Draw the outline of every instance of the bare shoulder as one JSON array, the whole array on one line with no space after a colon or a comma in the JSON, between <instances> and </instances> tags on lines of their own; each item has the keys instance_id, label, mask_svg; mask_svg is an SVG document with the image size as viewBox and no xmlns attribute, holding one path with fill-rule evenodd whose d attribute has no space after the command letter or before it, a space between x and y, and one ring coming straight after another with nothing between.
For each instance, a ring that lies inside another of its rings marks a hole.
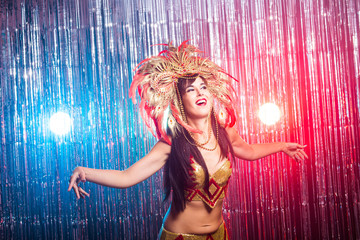
<instances>
[{"instance_id":1,"label":"bare shoulder","mask_svg":"<svg viewBox=\"0 0 360 240\"><path fill-rule=\"evenodd\" d=\"M248 142L247 144L239 134L237 130L233 127L228 127L226 128L225 128L227 133L229 137L230 142L232 143L233 147L236 146L244 146L244 145L248 146Z\"/></svg>"},{"instance_id":2,"label":"bare shoulder","mask_svg":"<svg viewBox=\"0 0 360 240\"><path fill-rule=\"evenodd\" d=\"M163 140L159 140L153 147L150 152L149 152L142 158L129 167L125 172L129 181L126 186L131 186L140 182L144 180L152 175L160 169L166 162L169 157L171 149L171 146Z\"/></svg>"},{"instance_id":3,"label":"bare shoulder","mask_svg":"<svg viewBox=\"0 0 360 240\"><path fill-rule=\"evenodd\" d=\"M236 141L239 137L239 135L237 131L234 127L226 127L225 129L228 135L229 139L232 143Z\"/></svg>"},{"instance_id":4,"label":"bare shoulder","mask_svg":"<svg viewBox=\"0 0 360 240\"><path fill-rule=\"evenodd\" d=\"M148 155L157 158L155 159L160 159L162 160L167 159L170 154L171 149L171 145L168 144L164 139L160 139L154 146L148 154Z\"/></svg>"},{"instance_id":5,"label":"bare shoulder","mask_svg":"<svg viewBox=\"0 0 360 240\"><path fill-rule=\"evenodd\" d=\"M164 140L165 139L161 139L154 145L153 149L155 149L156 147L156 149L164 151L164 153L166 153L170 154L171 149L171 145Z\"/></svg>"}]
</instances>

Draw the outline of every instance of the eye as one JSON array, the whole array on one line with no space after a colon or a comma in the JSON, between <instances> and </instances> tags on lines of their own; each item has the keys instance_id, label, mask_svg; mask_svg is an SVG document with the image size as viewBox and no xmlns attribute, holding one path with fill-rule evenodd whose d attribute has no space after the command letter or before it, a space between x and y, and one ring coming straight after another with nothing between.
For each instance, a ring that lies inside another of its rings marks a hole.
<instances>
[{"instance_id":1,"label":"eye","mask_svg":"<svg viewBox=\"0 0 360 240\"><path fill-rule=\"evenodd\" d=\"M205 86L204 84L201 88L202 90L206 90L207 88L206 84Z\"/></svg>"},{"instance_id":2,"label":"eye","mask_svg":"<svg viewBox=\"0 0 360 240\"><path fill-rule=\"evenodd\" d=\"M187 91L185 92L190 92L194 90L193 88L189 88L185 90Z\"/></svg>"}]
</instances>

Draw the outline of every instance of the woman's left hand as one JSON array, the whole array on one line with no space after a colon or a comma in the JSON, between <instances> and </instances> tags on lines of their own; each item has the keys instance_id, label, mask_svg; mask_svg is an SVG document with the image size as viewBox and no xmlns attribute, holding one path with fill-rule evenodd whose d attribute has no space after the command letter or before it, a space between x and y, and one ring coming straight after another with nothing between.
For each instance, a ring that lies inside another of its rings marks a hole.
<instances>
[{"instance_id":1,"label":"woman's left hand","mask_svg":"<svg viewBox=\"0 0 360 240\"><path fill-rule=\"evenodd\" d=\"M283 152L289 156L291 158L297 161L298 162L302 160L306 160L304 159L309 157L308 156L305 152L304 149L306 146L307 145L301 145L297 143L289 143L287 141L284 145Z\"/></svg>"}]
</instances>

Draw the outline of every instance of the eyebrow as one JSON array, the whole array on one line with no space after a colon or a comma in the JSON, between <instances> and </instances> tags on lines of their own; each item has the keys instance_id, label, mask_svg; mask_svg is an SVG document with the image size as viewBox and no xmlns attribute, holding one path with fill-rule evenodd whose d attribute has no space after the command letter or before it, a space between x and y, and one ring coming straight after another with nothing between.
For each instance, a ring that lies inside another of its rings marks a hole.
<instances>
[{"instance_id":1,"label":"eyebrow","mask_svg":"<svg viewBox=\"0 0 360 240\"><path fill-rule=\"evenodd\" d=\"M190 87L195 87L191 84L184 89L186 89ZM199 86L206 85L204 82L200 84L201 85Z\"/></svg>"}]
</instances>

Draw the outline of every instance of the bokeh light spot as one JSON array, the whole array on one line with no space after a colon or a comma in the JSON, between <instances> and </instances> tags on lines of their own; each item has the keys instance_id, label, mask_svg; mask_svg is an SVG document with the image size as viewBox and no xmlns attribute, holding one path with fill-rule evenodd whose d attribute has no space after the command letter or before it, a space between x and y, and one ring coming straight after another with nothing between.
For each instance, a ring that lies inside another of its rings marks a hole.
<instances>
[{"instance_id":1,"label":"bokeh light spot","mask_svg":"<svg viewBox=\"0 0 360 240\"><path fill-rule=\"evenodd\" d=\"M54 133L58 135L62 135L66 134L70 131L72 123L72 120L68 113L61 112L57 112L51 116L49 123L50 125L50 130Z\"/></svg>"},{"instance_id":2,"label":"bokeh light spot","mask_svg":"<svg viewBox=\"0 0 360 240\"><path fill-rule=\"evenodd\" d=\"M260 118L261 122L267 125L272 125L279 121L281 113L279 108L276 104L272 103L266 103L261 106L259 110L258 117Z\"/></svg>"}]
</instances>

